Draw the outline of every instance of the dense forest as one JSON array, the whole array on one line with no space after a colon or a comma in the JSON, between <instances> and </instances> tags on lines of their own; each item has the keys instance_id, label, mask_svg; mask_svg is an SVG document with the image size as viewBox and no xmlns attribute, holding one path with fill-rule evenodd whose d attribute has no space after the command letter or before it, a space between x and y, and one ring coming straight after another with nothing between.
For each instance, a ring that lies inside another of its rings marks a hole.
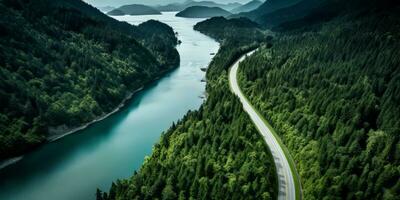
<instances>
[{"instance_id":1,"label":"dense forest","mask_svg":"<svg viewBox=\"0 0 400 200\"><path fill-rule=\"evenodd\" d=\"M236 43L226 43L221 48L210 65L207 75L208 82L207 87L208 98L198 111L191 111L182 119L165 132L160 140L153 149L152 155L146 159L142 167L129 180L120 180L113 184L109 192L105 193L98 190L96 195L98 200L107 199L228 199L277 199L277 179L274 165L271 154L247 115L243 112L241 104L237 98L229 92L227 70L230 65L245 52L255 48L253 45L238 48Z\"/></svg>"},{"instance_id":2,"label":"dense forest","mask_svg":"<svg viewBox=\"0 0 400 200\"><path fill-rule=\"evenodd\" d=\"M240 44L253 43L260 43L267 39L266 34L260 28L259 30L259 25L253 22L246 18L227 19L223 17L214 17L198 23L194 27L194 29L213 38L214 38L223 44L226 43L238 43L239 47Z\"/></svg>"},{"instance_id":3,"label":"dense forest","mask_svg":"<svg viewBox=\"0 0 400 200\"><path fill-rule=\"evenodd\" d=\"M179 62L179 55L175 48L177 40L172 29L166 25L155 21L150 21L136 27L125 23L119 22L103 14L98 10L79 0L0 0L0 97L0 159L18 155L45 141L48 135L60 130L78 126L88 122L115 109L129 93L135 90L164 73L178 66Z\"/></svg>"},{"instance_id":4,"label":"dense forest","mask_svg":"<svg viewBox=\"0 0 400 200\"><path fill-rule=\"evenodd\" d=\"M275 38L271 49L262 48L240 65L240 83L243 90L255 106L274 127L290 150L296 162L302 181L304 199L398 199L400 195L400 56L400 35L398 31L400 26L399 6L386 7L381 5L371 8L353 11L349 14L339 16L329 21L279 34Z\"/></svg>"},{"instance_id":5,"label":"dense forest","mask_svg":"<svg viewBox=\"0 0 400 200\"><path fill-rule=\"evenodd\" d=\"M399 5L390 1L357 1L327 0L310 8L303 6L312 1L270 0L257 9L274 13L274 22L256 24L240 19L213 18L197 24L194 28L221 41L222 46L207 72L207 86L208 98L199 111L192 111L166 132L140 170L131 179L114 182L109 194L97 191L97 199L227 199L276 198L275 182L276 178L272 173L273 163L267 149L248 118L241 109L238 100L228 92L227 67L245 51L261 45L257 52L241 63L239 74L241 87L252 103L276 130L294 158L301 178L304 199L400 199L400 144L399 140L400 124L400 62L399 58L400 38L398 31L400 26ZM249 34L231 34L236 33L267 33L259 27L272 27L275 31L272 36L253 37ZM252 176L258 173L258 164L265 164L261 171L266 175ZM265 158L252 160L253 152ZM235 163L227 172L225 166L230 162ZM245 50L239 47L251 44ZM305 13L295 12L301 8ZM247 172L242 171L246 165ZM243 186L235 188L236 184Z\"/></svg>"}]
</instances>

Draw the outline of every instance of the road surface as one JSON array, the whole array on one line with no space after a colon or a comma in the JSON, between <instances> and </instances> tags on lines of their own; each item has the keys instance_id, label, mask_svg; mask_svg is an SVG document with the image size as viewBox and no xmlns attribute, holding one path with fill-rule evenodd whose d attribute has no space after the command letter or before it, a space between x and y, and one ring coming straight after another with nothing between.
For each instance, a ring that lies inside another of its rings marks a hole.
<instances>
[{"instance_id":1,"label":"road surface","mask_svg":"<svg viewBox=\"0 0 400 200\"><path fill-rule=\"evenodd\" d=\"M245 111L246 111L257 128L262 135L272 154L275 164L277 172L278 178L278 185L279 189L278 194L278 200L296 200L296 195L295 182L293 176L288 160L283 150L274 135L256 111L248 101L242 92L238 84L237 79L237 73L240 62L244 60L248 56L255 52L253 51L241 57L238 61L234 63L229 72L229 82L233 93L237 95L242 103Z\"/></svg>"}]
</instances>

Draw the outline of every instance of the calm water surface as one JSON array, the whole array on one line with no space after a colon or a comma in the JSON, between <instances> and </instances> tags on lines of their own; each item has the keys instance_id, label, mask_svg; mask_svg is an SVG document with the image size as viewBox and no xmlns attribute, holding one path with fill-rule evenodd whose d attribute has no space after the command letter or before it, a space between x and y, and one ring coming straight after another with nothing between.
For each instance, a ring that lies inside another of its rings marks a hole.
<instances>
[{"instance_id":1,"label":"calm water surface","mask_svg":"<svg viewBox=\"0 0 400 200\"><path fill-rule=\"evenodd\" d=\"M129 178L135 170L139 169L146 155L150 155L153 145L159 140L160 134L170 126L172 122L178 120L190 109L197 109L203 101L198 97L204 94L205 84L200 82L205 74L199 69L208 65L212 58L211 53L215 53L219 47L217 42L193 30L193 25L202 19L189 19L173 17L175 13L163 13L163 15L145 16L126 16L116 17L116 19L134 24L138 24L153 18L168 24L179 33L179 39L183 42L178 48L181 58L181 67L140 92L128 103L124 109L108 118L77 133L63 138L53 143L47 144L34 152L26 155L23 160L0 171L0 200L42 200L53 199L60 200L83 199L94 199L96 187L107 191L112 181L121 178Z\"/></svg>"}]
</instances>

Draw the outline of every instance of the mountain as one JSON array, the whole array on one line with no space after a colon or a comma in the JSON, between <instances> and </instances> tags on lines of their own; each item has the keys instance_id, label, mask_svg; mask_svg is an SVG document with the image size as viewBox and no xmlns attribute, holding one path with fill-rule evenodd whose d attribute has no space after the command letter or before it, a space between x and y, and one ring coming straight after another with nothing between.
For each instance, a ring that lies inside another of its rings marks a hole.
<instances>
[{"instance_id":1,"label":"mountain","mask_svg":"<svg viewBox=\"0 0 400 200\"><path fill-rule=\"evenodd\" d=\"M173 30L168 26L159 22L151 21L135 26L112 19L95 8L79 0L26 0L22 1L2 0L0 4L1 15L0 24L0 104L0 159L18 156L47 141L48 137L56 136L83 125L112 111L133 91L179 65L179 55L175 48L177 41Z\"/></svg>"},{"instance_id":2,"label":"mountain","mask_svg":"<svg viewBox=\"0 0 400 200\"><path fill-rule=\"evenodd\" d=\"M256 22L256 19L262 16L270 13L282 8L288 7L297 3L302 0L268 0L266 1L256 9L249 12L245 12L241 13L231 16L232 17L246 17L252 20L255 20Z\"/></svg>"},{"instance_id":3,"label":"mountain","mask_svg":"<svg viewBox=\"0 0 400 200\"><path fill-rule=\"evenodd\" d=\"M109 15L114 16L121 16L126 15L124 12L118 9L114 9L106 13Z\"/></svg>"},{"instance_id":4,"label":"mountain","mask_svg":"<svg viewBox=\"0 0 400 200\"><path fill-rule=\"evenodd\" d=\"M258 24L246 18L241 18L227 19L223 17L214 17L198 23L194 27L194 29L200 32L218 40L219 42L224 43L225 40L240 42L261 42L265 37L265 35L260 28Z\"/></svg>"},{"instance_id":5,"label":"mountain","mask_svg":"<svg viewBox=\"0 0 400 200\"><path fill-rule=\"evenodd\" d=\"M317 8L322 7L322 5L326 3L326 0L303 0L301 1L288 7L283 8L275 10L275 11L267 13L257 17L255 20L258 23L270 28L278 25L287 22L303 18L308 15L310 14L310 12Z\"/></svg>"},{"instance_id":6,"label":"mountain","mask_svg":"<svg viewBox=\"0 0 400 200\"><path fill-rule=\"evenodd\" d=\"M98 7L100 11L104 12L105 13L109 12L110 11L115 9L115 7L109 6L106 6L102 7Z\"/></svg>"},{"instance_id":7,"label":"mountain","mask_svg":"<svg viewBox=\"0 0 400 200\"><path fill-rule=\"evenodd\" d=\"M151 7L143 5L137 4L134 4L130 5L125 5L111 11L106 14L113 15L160 15L161 13L157 10Z\"/></svg>"},{"instance_id":8,"label":"mountain","mask_svg":"<svg viewBox=\"0 0 400 200\"><path fill-rule=\"evenodd\" d=\"M213 7L217 7L221 8L225 10L231 10L240 6L242 5L238 3L235 3L221 4L211 1L195 1L189 0L183 3L178 3L170 4L163 6L159 6L155 7L157 10L162 11L182 11L189 7L198 6Z\"/></svg>"},{"instance_id":9,"label":"mountain","mask_svg":"<svg viewBox=\"0 0 400 200\"><path fill-rule=\"evenodd\" d=\"M275 9L263 9L266 10L270 10L267 12L258 12L257 17L251 19L253 20L261 25L265 28L272 29L276 31L298 27L302 27L304 25L309 25L312 23L317 23L329 20L337 16L357 10L358 13L361 10L366 10L374 6L381 7L384 3L379 4L375 3L375 0L366 1L358 0L351 1L341 0L302 0L290 5L283 8ZM260 10L260 8L266 8L264 4L254 11ZM270 4L271 6L274 4Z\"/></svg>"},{"instance_id":10,"label":"mountain","mask_svg":"<svg viewBox=\"0 0 400 200\"><path fill-rule=\"evenodd\" d=\"M197 6L193 6L188 8L176 14L176 16L180 17L191 18L207 18L219 16L226 16L231 15L231 13L221 8L217 7L213 7Z\"/></svg>"},{"instance_id":11,"label":"mountain","mask_svg":"<svg viewBox=\"0 0 400 200\"><path fill-rule=\"evenodd\" d=\"M258 0L253 0L249 2L230 11L233 13L237 13L248 12L256 9L261 5L264 3Z\"/></svg>"}]
</instances>

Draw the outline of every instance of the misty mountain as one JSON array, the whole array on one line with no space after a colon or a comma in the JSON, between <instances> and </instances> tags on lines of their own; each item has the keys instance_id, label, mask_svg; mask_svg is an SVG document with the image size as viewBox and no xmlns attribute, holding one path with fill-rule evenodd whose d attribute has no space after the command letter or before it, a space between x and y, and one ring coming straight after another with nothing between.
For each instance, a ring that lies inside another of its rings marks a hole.
<instances>
[{"instance_id":1,"label":"misty mountain","mask_svg":"<svg viewBox=\"0 0 400 200\"><path fill-rule=\"evenodd\" d=\"M303 0L301 1L288 7L282 8L277 10L273 12L267 13L257 17L254 20L265 27L273 27L283 23L303 18L309 14L310 12L319 7L320 7L326 3L326 0Z\"/></svg>"},{"instance_id":2,"label":"misty mountain","mask_svg":"<svg viewBox=\"0 0 400 200\"><path fill-rule=\"evenodd\" d=\"M249 12L240 13L236 15L232 16L233 17L246 17L252 20L255 20L256 22L256 19L262 16L270 13L282 8L288 7L293 5L301 1L302 0L270 0L266 1L256 9Z\"/></svg>"},{"instance_id":3,"label":"misty mountain","mask_svg":"<svg viewBox=\"0 0 400 200\"><path fill-rule=\"evenodd\" d=\"M258 0L253 0L249 2L230 11L233 13L236 13L247 12L257 9L259 6L263 4L264 3Z\"/></svg>"},{"instance_id":4,"label":"misty mountain","mask_svg":"<svg viewBox=\"0 0 400 200\"><path fill-rule=\"evenodd\" d=\"M115 7L109 6L104 6L102 7L98 7L99 10L105 13L110 12L110 11L115 9Z\"/></svg>"},{"instance_id":5,"label":"misty mountain","mask_svg":"<svg viewBox=\"0 0 400 200\"><path fill-rule=\"evenodd\" d=\"M385 3L373 0L367 2L362 0L346 1L348 0L302 0L292 4L297 0L288 0L286 6L280 2L268 1L255 10L247 13L240 13L244 15L266 28L272 29L276 31L280 30L291 29L298 27L304 27L307 25L318 23L329 20L334 17L344 13L354 12L354 10L367 10L376 7L375 9L384 5L388 7Z\"/></svg>"}]
</instances>

